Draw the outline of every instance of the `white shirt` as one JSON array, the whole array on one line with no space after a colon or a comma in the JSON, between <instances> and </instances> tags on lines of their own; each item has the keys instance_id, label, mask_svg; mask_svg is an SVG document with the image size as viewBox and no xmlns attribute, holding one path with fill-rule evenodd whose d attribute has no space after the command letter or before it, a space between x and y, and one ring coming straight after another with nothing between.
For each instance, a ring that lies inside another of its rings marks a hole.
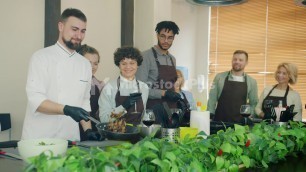
<instances>
[{"instance_id":1,"label":"white shirt","mask_svg":"<svg viewBox=\"0 0 306 172\"><path fill-rule=\"evenodd\" d=\"M55 45L42 49L33 54L30 63L28 74L26 89L28 100L22 135L22 139L41 138L59 138L71 140L80 140L78 123L68 116L60 114L56 115L48 115L43 113L37 112L37 109L42 102L47 99L60 104L80 107L90 112L90 93L92 73L91 67L89 61L78 53L71 53L57 42Z\"/></svg>"},{"instance_id":2,"label":"white shirt","mask_svg":"<svg viewBox=\"0 0 306 172\"><path fill-rule=\"evenodd\" d=\"M121 105L117 107L116 106L115 98L118 89L117 84L117 79L114 79L107 83L104 88L103 88L98 102L99 104L99 112L100 121L106 123L104 122L109 122L111 112L113 112L117 113L125 111L124 107ZM126 79L121 74L120 76L120 88L119 88L121 97L122 96L129 96L131 92L132 93L136 91L137 91L137 84L135 79L131 81ZM148 86L145 83L138 80L139 84L140 92L142 93L142 97L144 108L145 110L146 108L146 103L148 98L149 90Z\"/></svg>"}]
</instances>

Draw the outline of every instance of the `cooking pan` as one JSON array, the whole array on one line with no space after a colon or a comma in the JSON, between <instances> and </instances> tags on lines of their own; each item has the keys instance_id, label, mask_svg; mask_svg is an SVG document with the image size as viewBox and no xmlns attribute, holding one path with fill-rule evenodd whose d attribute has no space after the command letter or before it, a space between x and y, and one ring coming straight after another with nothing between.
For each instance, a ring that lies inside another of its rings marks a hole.
<instances>
[{"instance_id":1,"label":"cooking pan","mask_svg":"<svg viewBox=\"0 0 306 172\"><path fill-rule=\"evenodd\" d=\"M96 126L100 134L105 137L109 140L113 140L128 141L132 141L130 142L135 143L139 140L140 136L140 133L138 128L133 126L126 125L126 132L124 133L115 132L109 131L107 125L109 124L107 123L102 123L95 119L91 117L88 117L90 120L96 123Z\"/></svg>"}]
</instances>

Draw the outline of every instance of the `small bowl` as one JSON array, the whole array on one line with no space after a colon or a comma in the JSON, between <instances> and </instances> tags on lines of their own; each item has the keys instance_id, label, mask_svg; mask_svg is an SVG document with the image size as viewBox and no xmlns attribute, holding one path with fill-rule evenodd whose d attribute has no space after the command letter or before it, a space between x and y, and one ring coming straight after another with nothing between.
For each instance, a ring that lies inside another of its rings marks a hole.
<instances>
[{"instance_id":1,"label":"small bowl","mask_svg":"<svg viewBox=\"0 0 306 172\"><path fill-rule=\"evenodd\" d=\"M149 136L154 132L156 131L155 135L151 137L160 138L161 136L161 125L157 124L154 124L148 127L148 126L141 124L140 125L139 123L138 128L140 132L140 135L143 137Z\"/></svg>"},{"instance_id":2,"label":"small bowl","mask_svg":"<svg viewBox=\"0 0 306 172\"><path fill-rule=\"evenodd\" d=\"M67 140L51 138L42 138L40 139L32 139L22 140L17 143L20 156L22 157L24 161L29 162L29 158L32 157L37 156L44 152L46 155L50 156L52 151L53 155L54 156L63 155L66 153L68 145L68 141Z\"/></svg>"}]
</instances>

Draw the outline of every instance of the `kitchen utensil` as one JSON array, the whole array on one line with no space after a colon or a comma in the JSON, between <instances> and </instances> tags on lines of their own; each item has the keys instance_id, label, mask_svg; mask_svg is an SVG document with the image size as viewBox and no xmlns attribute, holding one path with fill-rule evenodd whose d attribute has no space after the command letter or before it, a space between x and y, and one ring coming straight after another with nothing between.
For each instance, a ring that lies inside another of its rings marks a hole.
<instances>
[{"instance_id":1,"label":"kitchen utensil","mask_svg":"<svg viewBox=\"0 0 306 172\"><path fill-rule=\"evenodd\" d=\"M130 141L133 143L137 142L139 139L140 134L138 128L133 126L126 125L126 131L125 133L115 132L109 131L107 125L109 124L107 123L99 123L101 124L97 124L96 126L101 135L104 135L107 139L112 140Z\"/></svg>"},{"instance_id":2,"label":"kitchen utensil","mask_svg":"<svg viewBox=\"0 0 306 172\"><path fill-rule=\"evenodd\" d=\"M162 128L161 131L162 135L162 139L163 137L166 141L171 142L178 143L178 138L180 135L180 128Z\"/></svg>"},{"instance_id":3,"label":"kitchen utensil","mask_svg":"<svg viewBox=\"0 0 306 172\"><path fill-rule=\"evenodd\" d=\"M133 97L138 97L139 95L139 97L143 94L139 92L138 93L138 89L137 92L131 93L130 96ZM135 102L135 106L134 104L135 108L133 112L130 113L136 114L140 113L137 111L137 102Z\"/></svg>"},{"instance_id":4,"label":"kitchen utensil","mask_svg":"<svg viewBox=\"0 0 306 172\"><path fill-rule=\"evenodd\" d=\"M169 128L178 128L179 126L179 124L180 122L178 113L173 113L171 116L170 120L170 124Z\"/></svg>"},{"instance_id":5,"label":"kitchen utensil","mask_svg":"<svg viewBox=\"0 0 306 172\"><path fill-rule=\"evenodd\" d=\"M162 103L165 111L166 111L166 115L160 115L163 117L162 124L163 122L163 126L161 127L166 128L168 128L170 124L169 118L171 115L171 111L167 103L168 102L164 102Z\"/></svg>"},{"instance_id":6,"label":"kitchen utensil","mask_svg":"<svg viewBox=\"0 0 306 172\"><path fill-rule=\"evenodd\" d=\"M22 157L12 153L10 153L0 150L0 156L3 156L11 158L18 160L22 160Z\"/></svg>"},{"instance_id":7,"label":"kitchen utensil","mask_svg":"<svg viewBox=\"0 0 306 172\"><path fill-rule=\"evenodd\" d=\"M275 108L272 107L271 110L271 116L274 121L276 121L276 116L277 118Z\"/></svg>"},{"instance_id":8,"label":"kitchen utensil","mask_svg":"<svg viewBox=\"0 0 306 172\"><path fill-rule=\"evenodd\" d=\"M90 120L96 124L100 124L101 122L90 116L87 116Z\"/></svg>"},{"instance_id":9,"label":"kitchen utensil","mask_svg":"<svg viewBox=\"0 0 306 172\"><path fill-rule=\"evenodd\" d=\"M10 141L6 141L0 142L0 148L13 148L17 147L17 142L20 140L12 140Z\"/></svg>"}]
</instances>

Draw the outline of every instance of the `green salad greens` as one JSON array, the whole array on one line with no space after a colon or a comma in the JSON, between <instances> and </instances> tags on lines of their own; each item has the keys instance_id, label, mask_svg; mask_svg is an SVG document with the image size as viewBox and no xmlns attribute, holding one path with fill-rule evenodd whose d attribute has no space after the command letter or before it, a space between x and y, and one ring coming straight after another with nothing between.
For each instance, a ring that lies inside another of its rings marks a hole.
<instances>
[{"instance_id":1,"label":"green salad greens","mask_svg":"<svg viewBox=\"0 0 306 172\"><path fill-rule=\"evenodd\" d=\"M237 171L242 166L247 168L252 167L268 167L269 163L274 163L284 159L290 155L295 155L301 152L306 154L306 129L303 123L299 122L290 122L290 129L283 127L279 127L272 125L268 125L263 122L250 128L246 126L235 125L234 128L229 128L225 131L220 130L217 134L209 135L206 140L200 135L206 135L200 132L197 138L190 138L188 135L184 138L179 140L178 144L167 142L163 139L159 139L147 137L136 144L125 143L119 146L105 150L103 150L97 147L86 150L75 147L70 148L64 156L47 157L44 153L31 159L31 162L24 171L39 171L43 172L50 171L125 171L137 171L151 172L159 171L163 172L192 171L200 172L211 171Z\"/></svg>"},{"instance_id":2,"label":"green salad greens","mask_svg":"<svg viewBox=\"0 0 306 172\"><path fill-rule=\"evenodd\" d=\"M53 143L49 143L49 144L42 141L37 144L40 146L45 146L52 145L56 145Z\"/></svg>"}]
</instances>

